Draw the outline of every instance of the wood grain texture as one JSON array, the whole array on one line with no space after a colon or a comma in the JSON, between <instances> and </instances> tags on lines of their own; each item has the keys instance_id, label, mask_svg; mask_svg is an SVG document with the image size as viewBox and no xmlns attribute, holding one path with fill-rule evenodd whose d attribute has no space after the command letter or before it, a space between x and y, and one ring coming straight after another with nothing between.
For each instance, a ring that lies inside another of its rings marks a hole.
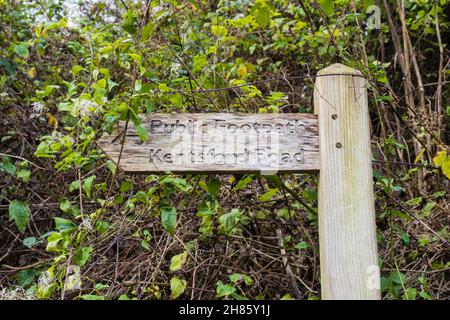
<instances>
[{"instance_id":1,"label":"wood grain texture","mask_svg":"<svg viewBox=\"0 0 450 320\"><path fill-rule=\"evenodd\" d=\"M120 166L125 172L150 173L172 172L177 173L251 173L274 174L280 172L301 172L319 169L319 150L317 116L313 114L252 114L218 113L196 113L165 114L151 113L142 118L142 124L148 131L149 140L142 142L139 138L134 127L130 124L127 131ZM121 147L121 138L112 141L123 128L123 122L116 132L111 135L105 134L98 142L100 147L117 163Z\"/></svg>"},{"instance_id":2,"label":"wood grain texture","mask_svg":"<svg viewBox=\"0 0 450 320\"><path fill-rule=\"evenodd\" d=\"M319 229L322 299L380 299L379 285L380 281L377 263L374 198L373 194L369 121L366 82L360 72L340 64L335 64L320 71L315 85L314 100L315 112L319 118L320 153L319 214Z\"/></svg>"}]
</instances>

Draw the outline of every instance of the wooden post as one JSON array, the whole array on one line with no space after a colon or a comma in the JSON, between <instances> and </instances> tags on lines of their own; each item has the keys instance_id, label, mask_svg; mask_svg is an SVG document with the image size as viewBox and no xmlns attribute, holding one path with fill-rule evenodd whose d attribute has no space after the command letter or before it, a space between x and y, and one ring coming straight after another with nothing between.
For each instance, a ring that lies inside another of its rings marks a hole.
<instances>
[{"instance_id":1,"label":"wooden post","mask_svg":"<svg viewBox=\"0 0 450 320\"><path fill-rule=\"evenodd\" d=\"M319 203L319 231L322 299L356 299L380 299L380 280L377 255L374 198L372 176L369 118L367 96L367 83L359 71L340 64L333 64L319 72L315 83L314 100L314 108L319 120L320 162Z\"/></svg>"}]
</instances>

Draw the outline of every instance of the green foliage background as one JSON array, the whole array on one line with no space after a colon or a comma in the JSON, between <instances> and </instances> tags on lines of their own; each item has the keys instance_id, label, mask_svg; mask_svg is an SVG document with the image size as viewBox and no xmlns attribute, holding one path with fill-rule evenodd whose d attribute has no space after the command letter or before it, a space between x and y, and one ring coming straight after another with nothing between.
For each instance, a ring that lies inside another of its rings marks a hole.
<instances>
[{"instance_id":1,"label":"green foliage background","mask_svg":"<svg viewBox=\"0 0 450 320\"><path fill-rule=\"evenodd\" d=\"M111 133L119 121L132 121L142 141L151 138L139 119L139 114L158 112L236 112L259 113L312 112L312 93L315 73L336 61L361 70L369 82L379 251L384 299L449 299L449 204L448 200L450 156L448 152L450 106L448 84L448 1L409 0L405 1L291 1L287 0L189 1L0 1L0 284L3 296L13 298L64 299L215 299L318 299L320 292L317 229L317 175L304 175L272 177L247 176L126 176L97 148L96 141L102 134ZM371 28L373 8L380 11L380 28ZM287 273L286 262L293 271Z\"/></svg>"}]
</instances>

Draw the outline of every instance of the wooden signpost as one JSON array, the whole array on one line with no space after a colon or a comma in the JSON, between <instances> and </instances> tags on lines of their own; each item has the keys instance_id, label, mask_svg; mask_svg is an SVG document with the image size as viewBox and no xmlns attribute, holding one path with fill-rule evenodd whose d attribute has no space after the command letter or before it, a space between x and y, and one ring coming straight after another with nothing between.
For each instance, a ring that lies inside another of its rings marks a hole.
<instances>
[{"instance_id":1,"label":"wooden signpost","mask_svg":"<svg viewBox=\"0 0 450 320\"><path fill-rule=\"evenodd\" d=\"M150 137L145 143L141 141L132 126L127 128L122 150L122 139L113 140L116 135L105 135L98 141L101 148L116 162L121 155L119 166L126 172L141 173L163 173L169 171L173 173L252 173L269 174L320 171L319 192L319 229L322 299L380 299L380 278L377 258L374 199L373 195L369 120L366 81L359 71L340 64L335 64L320 71L316 80L314 94L314 104L315 114L233 114L227 113L167 114L148 114L143 120Z\"/></svg>"}]
</instances>

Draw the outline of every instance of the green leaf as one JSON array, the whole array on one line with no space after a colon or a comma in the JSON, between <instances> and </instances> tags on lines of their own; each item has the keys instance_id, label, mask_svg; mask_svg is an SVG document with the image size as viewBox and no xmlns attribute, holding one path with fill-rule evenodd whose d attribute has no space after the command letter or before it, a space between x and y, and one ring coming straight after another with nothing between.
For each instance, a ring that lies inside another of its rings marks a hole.
<instances>
[{"instance_id":1,"label":"green leaf","mask_svg":"<svg viewBox=\"0 0 450 320\"><path fill-rule=\"evenodd\" d=\"M220 189L220 180L217 178L213 178L208 181L207 186L208 193L212 195L215 198L217 195Z\"/></svg>"},{"instance_id":2,"label":"green leaf","mask_svg":"<svg viewBox=\"0 0 450 320\"><path fill-rule=\"evenodd\" d=\"M54 217L56 228L58 231L62 231L69 230L75 228L75 224L71 221L63 218L58 217Z\"/></svg>"},{"instance_id":3,"label":"green leaf","mask_svg":"<svg viewBox=\"0 0 450 320\"><path fill-rule=\"evenodd\" d=\"M80 299L83 300L105 300L105 297L103 296L87 294L85 295L80 296Z\"/></svg>"},{"instance_id":4,"label":"green leaf","mask_svg":"<svg viewBox=\"0 0 450 320\"><path fill-rule=\"evenodd\" d=\"M220 227L219 228L219 232L225 234L230 235L234 232L237 225L239 224L240 218L243 214L238 210L240 209L232 209L229 213L221 215L219 218Z\"/></svg>"},{"instance_id":5,"label":"green leaf","mask_svg":"<svg viewBox=\"0 0 450 320\"><path fill-rule=\"evenodd\" d=\"M258 5L255 14L255 19L262 29L266 28L270 23L270 10L268 6L266 5Z\"/></svg>"},{"instance_id":6,"label":"green leaf","mask_svg":"<svg viewBox=\"0 0 450 320\"><path fill-rule=\"evenodd\" d=\"M223 37L227 36L228 32L228 30L224 27L220 25L214 25L212 26L211 27L211 31L214 36L219 37Z\"/></svg>"},{"instance_id":7,"label":"green leaf","mask_svg":"<svg viewBox=\"0 0 450 320\"><path fill-rule=\"evenodd\" d=\"M177 213L175 208L170 208L164 207L162 208L161 209L161 221L163 226L167 232L171 235L173 235L177 219Z\"/></svg>"},{"instance_id":8,"label":"green leaf","mask_svg":"<svg viewBox=\"0 0 450 320\"><path fill-rule=\"evenodd\" d=\"M24 239L23 238L22 244L23 242L23 245L30 248L37 243L37 239L34 237L28 237Z\"/></svg>"},{"instance_id":9,"label":"green leaf","mask_svg":"<svg viewBox=\"0 0 450 320\"><path fill-rule=\"evenodd\" d=\"M139 92L141 90L142 86L142 81L139 79L135 81L134 91L135 90L137 92Z\"/></svg>"},{"instance_id":10,"label":"green leaf","mask_svg":"<svg viewBox=\"0 0 450 320\"><path fill-rule=\"evenodd\" d=\"M410 236L409 238L408 234L404 233L401 236L402 242L403 240L404 245L408 246L410 243Z\"/></svg>"},{"instance_id":11,"label":"green leaf","mask_svg":"<svg viewBox=\"0 0 450 320\"><path fill-rule=\"evenodd\" d=\"M72 192L79 189L80 185L80 181L78 180L76 180L72 182L69 187L69 192Z\"/></svg>"},{"instance_id":12,"label":"green leaf","mask_svg":"<svg viewBox=\"0 0 450 320\"><path fill-rule=\"evenodd\" d=\"M0 171L4 171L11 175L14 175L16 171L16 167L11 161L9 157L4 157L4 159L1 163L0 161Z\"/></svg>"},{"instance_id":13,"label":"green leaf","mask_svg":"<svg viewBox=\"0 0 450 320\"><path fill-rule=\"evenodd\" d=\"M14 200L10 202L9 207L9 219L10 221L14 220L17 227L22 234L25 230L29 220L30 215L30 211L28 206L25 202L18 200Z\"/></svg>"},{"instance_id":14,"label":"green leaf","mask_svg":"<svg viewBox=\"0 0 450 320\"><path fill-rule=\"evenodd\" d=\"M68 198L62 198L60 202L60 207L61 211L65 212L66 213L70 213L72 211L72 207L70 202Z\"/></svg>"},{"instance_id":15,"label":"green leaf","mask_svg":"<svg viewBox=\"0 0 450 320\"><path fill-rule=\"evenodd\" d=\"M417 292L415 288L407 288L404 293L403 295L403 299L406 300L415 300L417 295Z\"/></svg>"},{"instance_id":16,"label":"green leaf","mask_svg":"<svg viewBox=\"0 0 450 320\"><path fill-rule=\"evenodd\" d=\"M122 183L120 187L120 191L121 193L125 193L130 190L133 186L133 185L132 181L128 180Z\"/></svg>"},{"instance_id":17,"label":"green leaf","mask_svg":"<svg viewBox=\"0 0 450 320\"><path fill-rule=\"evenodd\" d=\"M25 287L31 285L33 282L36 276L38 276L42 273L40 271L27 269L28 270L22 270L18 272L18 282L19 286Z\"/></svg>"},{"instance_id":18,"label":"green leaf","mask_svg":"<svg viewBox=\"0 0 450 320\"><path fill-rule=\"evenodd\" d=\"M85 192L88 198L90 198L91 197L92 185L93 182L96 177L97 176L93 175L84 180L83 185L83 189Z\"/></svg>"},{"instance_id":19,"label":"green leaf","mask_svg":"<svg viewBox=\"0 0 450 320\"><path fill-rule=\"evenodd\" d=\"M432 296L430 295L426 292L422 290L422 291L419 292L419 296L426 300L432 300Z\"/></svg>"},{"instance_id":20,"label":"green leaf","mask_svg":"<svg viewBox=\"0 0 450 320\"><path fill-rule=\"evenodd\" d=\"M46 251L49 252L56 252L59 250L58 247L60 241L64 239L63 238L62 235L58 232L54 232L47 238L47 242Z\"/></svg>"},{"instance_id":21,"label":"green leaf","mask_svg":"<svg viewBox=\"0 0 450 320\"><path fill-rule=\"evenodd\" d=\"M115 174L117 167L115 163L111 160L108 160L107 162L107 166L109 170L110 170L113 175Z\"/></svg>"},{"instance_id":22,"label":"green leaf","mask_svg":"<svg viewBox=\"0 0 450 320\"><path fill-rule=\"evenodd\" d=\"M187 259L188 253L189 252L185 251L183 253L176 255L171 258L170 271L176 271L181 270L183 266Z\"/></svg>"},{"instance_id":23,"label":"green leaf","mask_svg":"<svg viewBox=\"0 0 450 320\"><path fill-rule=\"evenodd\" d=\"M24 43L19 43L14 46L14 50L16 54L25 59L29 56L29 54L28 45Z\"/></svg>"},{"instance_id":24,"label":"green leaf","mask_svg":"<svg viewBox=\"0 0 450 320\"><path fill-rule=\"evenodd\" d=\"M276 195L278 192L278 188L273 188L275 189L269 189L269 191L268 191L259 197L258 196L258 200L263 202L272 199L274 195Z\"/></svg>"},{"instance_id":25,"label":"green leaf","mask_svg":"<svg viewBox=\"0 0 450 320\"><path fill-rule=\"evenodd\" d=\"M22 181L27 182L29 181L31 172L27 169L19 169L17 172L17 177L21 179Z\"/></svg>"},{"instance_id":26,"label":"green leaf","mask_svg":"<svg viewBox=\"0 0 450 320\"><path fill-rule=\"evenodd\" d=\"M184 291L186 287L187 283L186 280L178 278L179 277L174 277L170 280L171 296L173 299L177 299Z\"/></svg>"},{"instance_id":27,"label":"green leaf","mask_svg":"<svg viewBox=\"0 0 450 320\"><path fill-rule=\"evenodd\" d=\"M234 190L240 190L244 189L246 185L253 181L253 179L251 175L248 175L241 179L240 179L234 188Z\"/></svg>"},{"instance_id":28,"label":"green leaf","mask_svg":"<svg viewBox=\"0 0 450 320\"><path fill-rule=\"evenodd\" d=\"M296 300L291 296L292 295L288 293L284 295L282 295L284 296L279 299L281 300Z\"/></svg>"},{"instance_id":29,"label":"green leaf","mask_svg":"<svg viewBox=\"0 0 450 320\"><path fill-rule=\"evenodd\" d=\"M83 267L89 260L93 251L93 247L84 247L79 250L78 250L74 256L74 261L78 266Z\"/></svg>"},{"instance_id":30,"label":"green leaf","mask_svg":"<svg viewBox=\"0 0 450 320\"><path fill-rule=\"evenodd\" d=\"M148 138L148 132L147 128L139 124L140 125L136 125L136 132L137 132L139 137L141 141L145 142Z\"/></svg>"},{"instance_id":31,"label":"green leaf","mask_svg":"<svg viewBox=\"0 0 450 320\"><path fill-rule=\"evenodd\" d=\"M318 3L323 12L328 16L330 16L334 14L334 5L333 0L318 0Z\"/></svg>"},{"instance_id":32,"label":"green leaf","mask_svg":"<svg viewBox=\"0 0 450 320\"><path fill-rule=\"evenodd\" d=\"M404 274L399 271L392 271L390 274L390 280L395 283L397 284L401 284L401 285L405 284L406 280L406 278Z\"/></svg>"},{"instance_id":33,"label":"green leaf","mask_svg":"<svg viewBox=\"0 0 450 320\"><path fill-rule=\"evenodd\" d=\"M245 284L249 286L250 285L253 283L253 280L248 276L244 274L236 273L232 273L234 274L229 275L229 278L232 283L236 283L241 280L243 280Z\"/></svg>"},{"instance_id":34,"label":"green leaf","mask_svg":"<svg viewBox=\"0 0 450 320\"><path fill-rule=\"evenodd\" d=\"M219 298L228 296L233 294L236 292L236 288L229 284L225 284L221 281L218 281L216 284L216 297Z\"/></svg>"},{"instance_id":35,"label":"green leaf","mask_svg":"<svg viewBox=\"0 0 450 320\"><path fill-rule=\"evenodd\" d=\"M309 246L307 242L303 241L300 242L295 245L295 248L302 250L303 249L307 249Z\"/></svg>"}]
</instances>

